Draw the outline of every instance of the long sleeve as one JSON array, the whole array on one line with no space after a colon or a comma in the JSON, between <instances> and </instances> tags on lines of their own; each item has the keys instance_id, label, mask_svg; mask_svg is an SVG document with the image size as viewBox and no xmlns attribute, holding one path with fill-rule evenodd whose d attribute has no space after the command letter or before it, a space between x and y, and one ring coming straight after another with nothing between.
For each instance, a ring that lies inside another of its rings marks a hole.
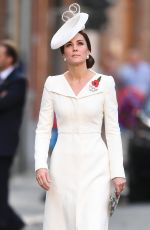
<instances>
[{"instance_id":1,"label":"long sleeve","mask_svg":"<svg viewBox=\"0 0 150 230\"><path fill-rule=\"evenodd\" d=\"M11 111L9 110L14 109L14 107L19 105L23 103L24 103L25 98L26 88L27 83L25 79L21 78L20 79L14 80L11 84L8 89L5 89L1 91L0 92L1 94L4 90L6 93L6 95L2 97L0 95L0 112Z\"/></svg>"},{"instance_id":2,"label":"long sleeve","mask_svg":"<svg viewBox=\"0 0 150 230\"><path fill-rule=\"evenodd\" d=\"M114 80L112 76L111 77L110 75L108 83L107 92L105 92L104 112L105 129L107 145L109 156L110 165L110 169L111 179L115 178L116 177L125 177L124 169L123 164L123 157L122 142L121 138L120 129L118 121L118 105L116 97L115 84Z\"/></svg>"},{"instance_id":3,"label":"long sleeve","mask_svg":"<svg viewBox=\"0 0 150 230\"><path fill-rule=\"evenodd\" d=\"M53 124L54 113L53 108L52 94L51 92L47 90L46 85L46 83L45 83L42 97L39 115L39 118L36 130L35 141L35 156L34 154L35 162L35 171L40 168L48 168L47 161L49 148L49 144L51 135L51 132Z\"/></svg>"}]
</instances>

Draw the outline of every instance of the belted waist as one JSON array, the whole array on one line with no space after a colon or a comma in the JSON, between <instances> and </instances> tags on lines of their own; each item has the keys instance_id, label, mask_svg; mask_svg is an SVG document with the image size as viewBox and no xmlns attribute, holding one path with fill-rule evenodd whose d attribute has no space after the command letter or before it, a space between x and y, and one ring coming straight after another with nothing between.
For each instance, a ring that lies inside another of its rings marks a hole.
<instances>
[{"instance_id":1,"label":"belted waist","mask_svg":"<svg viewBox=\"0 0 150 230\"><path fill-rule=\"evenodd\" d=\"M101 133L100 129L99 131L92 130L94 131L89 130L91 131L85 130L70 130L66 131L62 130L58 130L58 134L97 134L95 133L100 134L101 134Z\"/></svg>"}]
</instances>

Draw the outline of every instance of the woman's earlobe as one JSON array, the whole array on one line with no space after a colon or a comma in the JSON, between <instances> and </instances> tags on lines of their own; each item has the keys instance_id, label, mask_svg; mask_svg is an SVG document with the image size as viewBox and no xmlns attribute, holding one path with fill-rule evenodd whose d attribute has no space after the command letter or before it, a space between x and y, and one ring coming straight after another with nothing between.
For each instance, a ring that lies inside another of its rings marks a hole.
<instances>
[{"instance_id":1,"label":"woman's earlobe","mask_svg":"<svg viewBox=\"0 0 150 230\"><path fill-rule=\"evenodd\" d=\"M88 52L86 60L87 59L89 59L90 53L89 54Z\"/></svg>"}]
</instances>

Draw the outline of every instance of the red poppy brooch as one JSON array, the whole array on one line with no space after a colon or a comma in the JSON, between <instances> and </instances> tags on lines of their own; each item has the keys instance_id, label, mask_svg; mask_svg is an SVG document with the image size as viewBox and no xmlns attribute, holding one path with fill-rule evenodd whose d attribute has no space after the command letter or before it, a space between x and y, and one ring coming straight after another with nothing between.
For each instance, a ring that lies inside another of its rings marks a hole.
<instances>
[{"instance_id":1,"label":"red poppy brooch","mask_svg":"<svg viewBox=\"0 0 150 230\"><path fill-rule=\"evenodd\" d=\"M94 91L98 90L98 87L101 79L101 75L100 77L92 81L90 85L89 86L89 90L94 92Z\"/></svg>"}]
</instances>

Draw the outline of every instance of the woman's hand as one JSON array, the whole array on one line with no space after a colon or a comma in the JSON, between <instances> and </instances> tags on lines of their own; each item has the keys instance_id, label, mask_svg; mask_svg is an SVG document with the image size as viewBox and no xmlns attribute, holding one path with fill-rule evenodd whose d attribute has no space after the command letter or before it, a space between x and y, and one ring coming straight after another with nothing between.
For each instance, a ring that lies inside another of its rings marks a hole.
<instances>
[{"instance_id":1,"label":"woman's hand","mask_svg":"<svg viewBox=\"0 0 150 230\"><path fill-rule=\"evenodd\" d=\"M48 190L49 190L50 186L50 177L48 171L49 170L45 168L41 168L41 169L36 170L36 179L38 183L43 189Z\"/></svg>"},{"instance_id":2,"label":"woman's hand","mask_svg":"<svg viewBox=\"0 0 150 230\"><path fill-rule=\"evenodd\" d=\"M126 181L126 179L121 177L117 177L112 179L116 192L116 195L119 196L120 194L124 189Z\"/></svg>"}]
</instances>

